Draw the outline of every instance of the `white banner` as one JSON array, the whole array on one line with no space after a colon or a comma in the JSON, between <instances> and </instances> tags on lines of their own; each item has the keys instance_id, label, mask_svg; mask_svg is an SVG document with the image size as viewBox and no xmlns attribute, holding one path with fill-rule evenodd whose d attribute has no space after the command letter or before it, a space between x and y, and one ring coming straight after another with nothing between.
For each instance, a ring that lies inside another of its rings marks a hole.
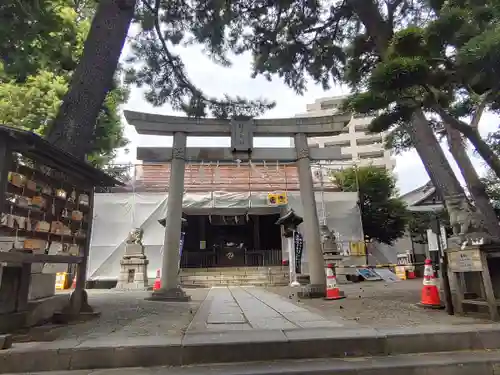
<instances>
[{"instance_id":1,"label":"white banner","mask_svg":"<svg viewBox=\"0 0 500 375\"><path fill-rule=\"evenodd\" d=\"M438 237L437 236L431 229L427 229L428 248L430 252L433 251L439 251Z\"/></svg>"}]
</instances>

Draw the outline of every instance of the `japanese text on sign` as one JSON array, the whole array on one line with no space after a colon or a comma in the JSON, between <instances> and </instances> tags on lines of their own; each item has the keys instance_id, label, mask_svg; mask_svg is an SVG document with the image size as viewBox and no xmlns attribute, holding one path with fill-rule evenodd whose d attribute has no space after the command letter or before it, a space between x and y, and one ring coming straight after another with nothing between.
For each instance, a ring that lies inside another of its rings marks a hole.
<instances>
[{"instance_id":1,"label":"japanese text on sign","mask_svg":"<svg viewBox=\"0 0 500 375\"><path fill-rule=\"evenodd\" d=\"M449 253L449 267L451 271L456 272L477 272L482 271L482 264L480 250L475 249L473 250L463 250Z\"/></svg>"}]
</instances>

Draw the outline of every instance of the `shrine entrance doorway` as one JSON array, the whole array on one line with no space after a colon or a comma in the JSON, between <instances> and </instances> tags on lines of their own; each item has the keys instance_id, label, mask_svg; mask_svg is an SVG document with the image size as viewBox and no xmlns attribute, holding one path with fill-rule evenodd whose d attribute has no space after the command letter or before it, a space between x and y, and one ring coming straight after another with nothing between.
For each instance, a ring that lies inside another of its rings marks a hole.
<instances>
[{"instance_id":1,"label":"shrine entrance doorway","mask_svg":"<svg viewBox=\"0 0 500 375\"><path fill-rule=\"evenodd\" d=\"M184 248L181 260L181 268L245 267L280 266L282 261L282 245L280 227L273 224L279 219L279 214L272 213L259 215L248 214L236 215L186 215L187 223Z\"/></svg>"}]
</instances>

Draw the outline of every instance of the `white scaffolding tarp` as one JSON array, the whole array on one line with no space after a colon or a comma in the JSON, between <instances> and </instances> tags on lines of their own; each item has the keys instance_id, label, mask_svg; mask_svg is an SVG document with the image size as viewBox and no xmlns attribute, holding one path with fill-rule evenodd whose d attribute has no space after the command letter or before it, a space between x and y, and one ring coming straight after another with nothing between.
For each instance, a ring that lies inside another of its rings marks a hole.
<instances>
[{"instance_id":1,"label":"white scaffolding tarp","mask_svg":"<svg viewBox=\"0 0 500 375\"><path fill-rule=\"evenodd\" d=\"M149 262L148 276L153 279L157 269L161 268L161 254L164 237L164 228L157 222L166 216L168 194L164 193L101 193L95 195L94 214L88 270L88 279L117 279L120 269L120 262L125 250L125 241L132 228L142 228L144 232L143 241ZM208 192L206 193L185 193L183 201L183 209L186 215L206 214L221 215L236 215L245 213L259 215L279 212L279 208L267 206L267 193L255 193ZM331 192L317 193L316 200L319 217L325 219L330 230L335 230L341 243L363 240L359 210L357 203L357 193ZM299 192L288 192L289 207L294 209L301 217L303 212ZM307 244L304 253L304 261L307 261Z\"/></svg>"}]
</instances>

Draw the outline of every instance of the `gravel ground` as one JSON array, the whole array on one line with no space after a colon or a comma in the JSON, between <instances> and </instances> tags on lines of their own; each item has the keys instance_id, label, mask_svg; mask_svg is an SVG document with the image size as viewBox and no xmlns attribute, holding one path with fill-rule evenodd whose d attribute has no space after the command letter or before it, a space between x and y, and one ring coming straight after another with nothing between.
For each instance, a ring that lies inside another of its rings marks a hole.
<instances>
[{"instance_id":1,"label":"gravel ground","mask_svg":"<svg viewBox=\"0 0 500 375\"><path fill-rule=\"evenodd\" d=\"M443 310L431 310L421 308L415 305L420 301L420 296L422 285L422 280L415 279L391 283L386 283L382 281L370 282L363 282L354 284L340 285L340 289L345 292L347 298L334 301L326 301L322 299L302 299L297 303L327 317L332 316L339 316L348 321L355 322L362 326L378 328L403 327L422 325L449 325L475 323L492 323L485 319L466 317L450 316ZM284 296L289 296L289 287L273 287L267 289Z\"/></svg>"},{"instance_id":2,"label":"gravel ground","mask_svg":"<svg viewBox=\"0 0 500 375\"><path fill-rule=\"evenodd\" d=\"M87 322L71 324L66 326L55 326L47 325L30 330L31 340L23 337L23 341L46 341L70 339L76 339L80 341L101 337L120 338L137 336L174 335L182 335L193 318L196 312L208 293L208 289L189 289L185 292L192 296L192 301L188 303L147 301L143 298L150 296L150 292L126 292L110 290L88 290L90 305L97 311L101 312L100 317Z\"/></svg>"}]
</instances>

